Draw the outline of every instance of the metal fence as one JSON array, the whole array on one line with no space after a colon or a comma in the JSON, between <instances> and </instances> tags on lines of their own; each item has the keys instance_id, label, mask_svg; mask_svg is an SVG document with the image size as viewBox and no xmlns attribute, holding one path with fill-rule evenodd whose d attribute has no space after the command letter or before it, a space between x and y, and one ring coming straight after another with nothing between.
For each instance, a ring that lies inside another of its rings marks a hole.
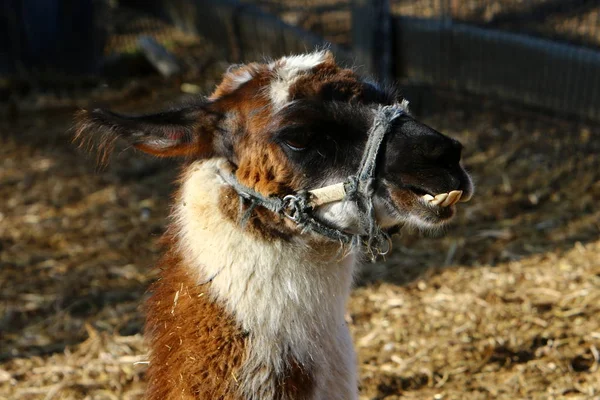
<instances>
[{"instance_id":1,"label":"metal fence","mask_svg":"<svg viewBox=\"0 0 600 400\"><path fill-rule=\"evenodd\" d=\"M248 61L306 51L330 43L338 58L348 63L363 66L362 71L378 76L382 79L429 85L494 97L582 118L600 119L600 0L252 0L82 0L78 3L64 0L48 0L48 3L83 4L109 3L140 10L169 22L185 34L199 35L214 43L231 62ZM36 0L4 0L3 13L10 12L36 28L37 35L32 36L26 25L10 24L8 19L1 28L21 40L0 40L0 52L28 40L35 45L44 46L39 14L24 6ZM109 32L101 39L93 39L107 48L117 46L115 38L132 37L131 43L136 43L135 36L147 29L131 25L128 32ZM22 46L26 51L18 50L21 65L36 59L31 57L40 54ZM52 27L76 26L58 16ZM56 36L65 39L73 29L69 28ZM93 37L79 34L77 43ZM69 59L75 54L67 48Z\"/></svg>"},{"instance_id":2,"label":"metal fence","mask_svg":"<svg viewBox=\"0 0 600 400\"><path fill-rule=\"evenodd\" d=\"M351 48L351 31L352 23L351 16L352 0L292 0L288 1L280 0L240 0L245 4L251 4L257 6L262 10L276 16L286 23L303 29L318 35L327 41L347 48Z\"/></svg>"},{"instance_id":3,"label":"metal fence","mask_svg":"<svg viewBox=\"0 0 600 400\"><path fill-rule=\"evenodd\" d=\"M583 45L597 47L600 43L600 3L595 0L498 0L494 1L484 0L431 0L427 1L403 0L392 0L391 7L394 14L413 17L446 19L473 24L483 27L515 32Z\"/></svg>"},{"instance_id":4,"label":"metal fence","mask_svg":"<svg viewBox=\"0 0 600 400\"><path fill-rule=\"evenodd\" d=\"M245 4L253 4L291 24L312 32L352 52L354 57L372 73L386 79L386 67L392 79L419 84L426 84L478 94L491 96L582 118L600 120L600 2L596 0L392 0L388 1L376 0L245 0ZM374 33L384 22L381 18L391 18L393 28ZM376 7L389 7L389 14L373 11Z\"/></svg>"},{"instance_id":5,"label":"metal fence","mask_svg":"<svg viewBox=\"0 0 600 400\"><path fill-rule=\"evenodd\" d=\"M394 16L400 16L453 21L472 24L476 26L535 36L585 46L600 47L600 2L595 0L417 0L389 0L389 6ZM318 34L328 41L351 48L352 12L353 0L241 0L242 3L255 5L267 12L277 16L287 23Z\"/></svg>"},{"instance_id":6,"label":"metal fence","mask_svg":"<svg viewBox=\"0 0 600 400\"><path fill-rule=\"evenodd\" d=\"M600 1L569 1L535 0L463 1L450 0L434 1L409 1L397 0L392 3L395 28L395 58L401 61L396 64L395 74L409 80L491 96L545 109L551 112L599 120L600 64Z\"/></svg>"}]
</instances>

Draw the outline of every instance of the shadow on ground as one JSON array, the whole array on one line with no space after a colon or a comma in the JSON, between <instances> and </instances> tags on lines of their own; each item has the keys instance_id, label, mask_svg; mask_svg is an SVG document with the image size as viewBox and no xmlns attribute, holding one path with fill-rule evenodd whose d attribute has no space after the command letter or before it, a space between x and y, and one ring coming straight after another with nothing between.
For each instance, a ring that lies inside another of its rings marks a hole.
<instances>
[{"instance_id":1,"label":"shadow on ground","mask_svg":"<svg viewBox=\"0 0 600 400\"><path fill-rule=\"evenodd\" d=\"M91 158L74 149L68 138L73 114L69 111L23 117L1 124L0 176L0 279L2 283L0 328L2 332L0 360L61 352L67 346L81 341L87 336L85 325L89 324L99 330L129 335L141 331L143 318L139 306L148 284L154 277L151 267L160 254L158 239L165 228L172 183L177 174L177 163L156 160L131 152L119 151L106 170L98 171ZM359 286L381 281L403 285L448 266L476 267L514 260L554 250L568 250L578 242L585 243L598 239L600 214L593 200L600 198L600 137L593 127L493 110L485 106L475 109L453 103L450 111L434 110L424 120L433 127L459 139L465 146L464 163L473 175L477 188L473 201L460 207L458 218L443 237L429 238L418 232L405 231L395 242L395 251L385 262L366 265L360 274ZM117 105L123 109L145 109L163 101L159 95L153 100Z\"/></svg>"}]
</instances>

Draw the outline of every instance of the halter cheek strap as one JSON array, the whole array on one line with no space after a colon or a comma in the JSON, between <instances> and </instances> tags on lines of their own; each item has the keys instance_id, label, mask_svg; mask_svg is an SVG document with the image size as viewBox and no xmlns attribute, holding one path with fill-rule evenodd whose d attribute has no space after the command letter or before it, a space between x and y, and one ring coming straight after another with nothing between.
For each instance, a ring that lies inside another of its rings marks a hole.
<instances>
[{"instance_id":1,"label":"halter cheek strap","mask_svg":"<svg viewBox=\"0 0 600 400\"><path fill-rule=\"evenodd\" d=\"M283 215L293 221L301 228L302 232L312 232L343 243L359 246L364 245L371 258L386 254L389 250L389 235L383 231L377 223L373 201L376 166L378 154L386 134L391 131L393 121L404 113L404 107L396 105L379 107L375 114L373 123L369 131L366 146L357 173L348 177L345 182L339 183L308 191L302 191L288 195L283 198L265 196L250 188L240 183L232 172L219 169L219 173L222 179L237 192L240 198L240 206L242 210L245 202L249 202L249 207L243 212L241 220L242 224L246 223L257 206L263 207L273 212ZM330 226L315 217L314 210L322 205L342 200L355 203L359 214L359 234L351 234Z\"/></svg>"}]
</instances>

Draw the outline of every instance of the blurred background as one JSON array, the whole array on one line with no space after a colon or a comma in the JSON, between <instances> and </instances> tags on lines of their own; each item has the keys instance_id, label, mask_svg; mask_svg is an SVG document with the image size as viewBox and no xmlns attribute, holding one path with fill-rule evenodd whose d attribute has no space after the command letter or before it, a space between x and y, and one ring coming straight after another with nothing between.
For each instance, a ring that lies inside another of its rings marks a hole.
<instances>
[{"instance_id":1,"label":"blurred background","mask_svg":"<svg viewBox=\"0 0 600 400\"><path fill-rule=\"evenodd\" d=\"M78 108L102 106L125 112L154 111L193 96L209 94L229 64L264 60L328 45L340 63L388 85L398 85L418 118L465 144L464 163L478 186L474 199L463 207L443 238L405 230L395 241L394 253L382 262L362 266L349 306L349 319L359 355L362 399L594 399L600 397L600 134L600 1L589 0L0 0L0 399L139 399L143 396L146 349L141 336L147 285L156 277L151 267L162 252L157 240L166 228L169 199L178 170L177 162L153 159L137 153L117 151L107 169L97 170L93 157L80 153L70 142L73 114Z\"/></svg>"}]
</instances>

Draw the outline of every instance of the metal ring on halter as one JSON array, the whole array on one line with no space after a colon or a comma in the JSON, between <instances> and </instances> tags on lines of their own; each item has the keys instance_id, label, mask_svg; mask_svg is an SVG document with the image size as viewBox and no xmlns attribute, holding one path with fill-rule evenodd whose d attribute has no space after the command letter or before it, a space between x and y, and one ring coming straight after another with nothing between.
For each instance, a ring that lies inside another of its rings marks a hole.
<instances>
[{"instance_id":1,"label":"metal ring on halter","mask_svg":"<svg viewBox=\"0 0 600 400\"><path fill-rule=\"evenodd\" d=\"M299 200L298 196L290 195L286 195L283 199L283 203L282 212L284 216L293 221L298 223L299 216L297 204Z\"/></svg>"},{"instance_id":2,"label":"metal ring on halter","mask_svg":"<svg viewBox=\"0 0 600 400\"><path fill-rule=\"evenodd\" d=\"M390 253L391 249L392 251L393 244L391 236L390 236L386 234L386 237L388 245L387 249L383 252L380 251L379 254L381 256L385 256Z\"/></svg>"},{"instance_id":3,"label":"metal ring on halter","mask_svg":"<svg viewBox=\"0 0 600 400\"><path fill-rule=\"evenodd\" d=\"M302 228L302 232L311 231L332 239L355 244L364 243L373 260L378 255L385 255L389 253L392 247L391 238L378 226L374 212L372 182L376 179L375 172L379 151L384 139L385 135L391 131L393 121L404 113L403 105L390 105L377 108L371 128L368 132L368 138L358 170L355 174L348 177L346 182L329 185L338 187L334 189L336 200L350 201L355 203L359 211L368 221L360 222L361 226L365 230L364 234L350 234L330 225L314 214L315 204L311 204L311 198L319 189L311 191L300 191L282 198L265 196L251 188L240 183L231 171L220 171L221 176L226 183L235 189L240 197L247 200L251 203L242 222L247 221L254 207L261 206L284 216L294 222ZM387 239L388 244L387 249L382 251L376 247Z\"/></svg>"}]
</instances>

